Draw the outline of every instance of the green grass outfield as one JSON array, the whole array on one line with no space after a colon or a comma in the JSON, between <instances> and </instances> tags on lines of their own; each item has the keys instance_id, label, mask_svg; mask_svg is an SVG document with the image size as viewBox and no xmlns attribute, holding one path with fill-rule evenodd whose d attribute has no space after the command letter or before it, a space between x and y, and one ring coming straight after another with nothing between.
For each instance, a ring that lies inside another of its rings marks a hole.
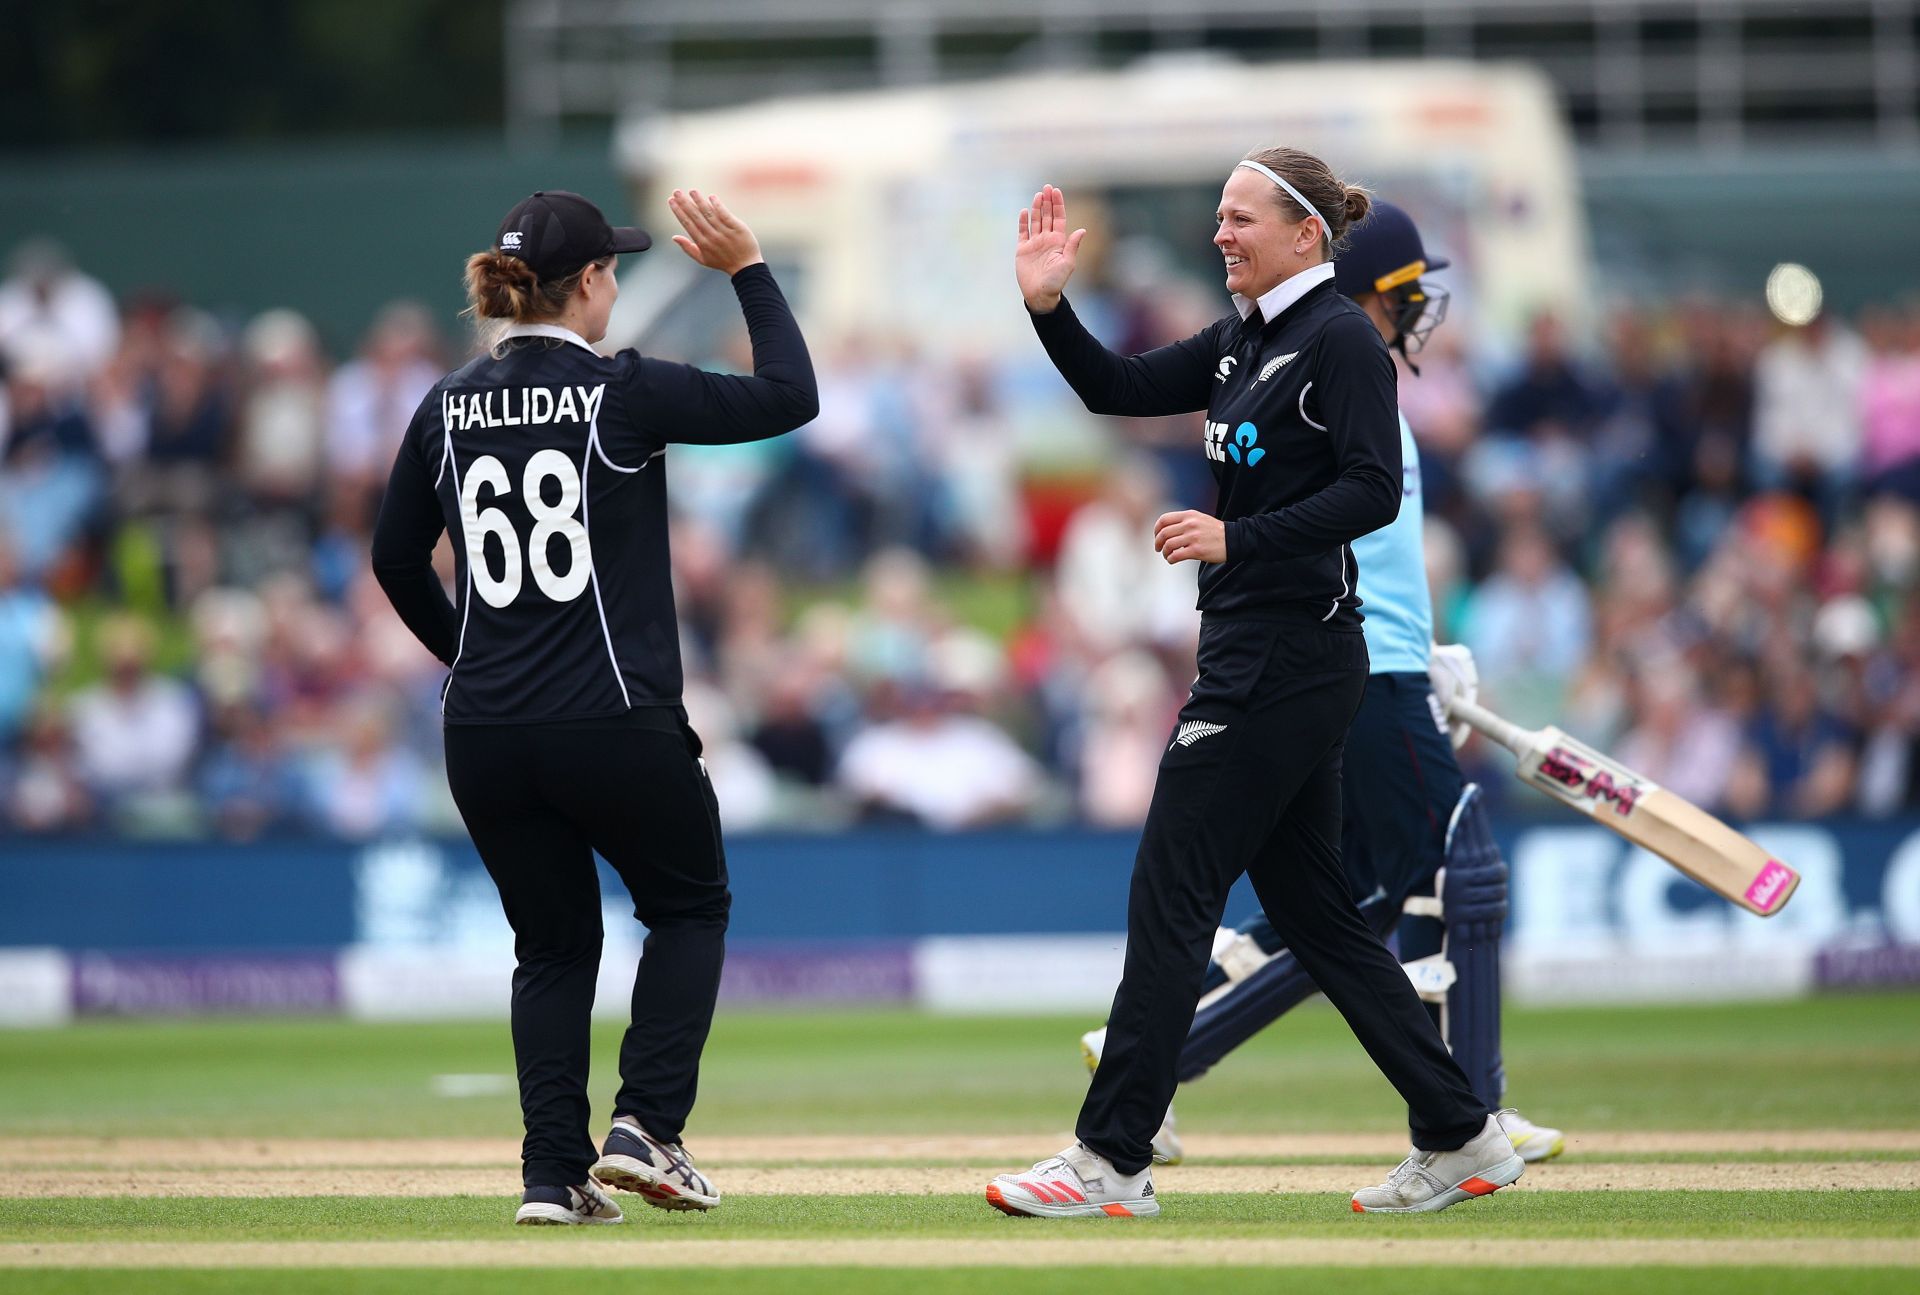
<instances>
[{"instance_id":1,"label":"green grass outfield","mask_svg":"<svg viewBox=\"0 0 1920 1295\"><path fill-rule=\"evenodd\" d=\"M1455 1268L1398 1268L1386 1271L1322 1268L1217 1267L1205 1271L1094 1267L1057 1275L1026 1268L982 1268L961 1271L865 1269L674 1270L666 1278L674 1295L734 1295L753 1292L784 1295L847 1295L851 1289L890 1290L923 1295L957 1295L962 1292L1084 1291L1110 1295L1156 1295L1204 1281L1211 1290L1231 1292L1338 1291L1342 1295L1405 1295L1409 1292L1461 1292L1468 1275ZM424 1289L442 1289L468 1295L581 1295L580 1273L532 1268L442 1269L429 1275L407 1270L279 1270L195 1271L118 1270L111 1274L115 1295L163 1291L175 1295L250 1295L267 1289L287 1295L416 1295ZM1913 1273L1899 1269L1799 1270L1773 1268L1669 1269L1515 1268L1471 1273L1474 1295L1569 1295L1597 1291L1628 1291L1642 1295L1896 1295L1911 1290ZM103 1273L86 1270L38 1270L7 1273L9 1295L99 1295ZM598 1276L594 1288L640 1291L659 1288L659 1275Z\"/></svg>"},{"instance_id":2,"label":"green grass outfield","mask_svg":"<svg viewBox=\"0 0 1920 1295\"><path fill-rule=\"evenodd\" d=\"M512 1093L452 1099L436 1095L436 1075L513 1075L508 1033L502 1024L369 1025L331 1020L91 1023L61 1030L0 1034L0 1134L376 1136L518 1135L519 1117ZM1920 1128L1920 995L1902 994L1712 1007L1509 1011L1504 1035L1511 1101L1544 1122L1576 1130L1862 1128ZM709 1047L690 1143L701 1134L853 1134L1020 1133L1068 1128L1085 1084L1076 1045L1088 1018L941 1018L905 1011L766 1014L721 1011ZM1292 1013L1180 1095L1187 1126L1222 1133L1391 1130L1402 1126L1403 1108L1331 1009L1316 1003ZM595 1109L611 1099L618 1032L603 1026L595 1034Z\"/></svg>"},{"instance_id":3,"label":"green grass outfield","mask_svg":"<svg viewBox=\"0 0 1920 1295\"><path fill-rule=\"evenodd\" d=\"M1109 1293L1179 1289L1203 1280L1236 1289L1555 1291L1902 1293L1920 1286L1920 1193L1900 1190L1514 1190L1432 1217L1356 1216L1328 1192L1173 1191L1159 1219L1052 1222L1003 1218L974 1195L736 1195L711 1216L662 1214L627 1196L628 1227L578 1230L512 1229L509 1161L500 1195L137 1195L0 1195L0 1289L10 1295L46 1292L545 1292L669 1283L676 1294L836 1291L881 1285L937 1295L1033 1283ZM441 1097L436 1076L510 1076L512 1061L504 1024L366 1025L330 1020L86 1023L67 1030L0 1033L0 1164L20 1138L75 1139L73 1165L109 1165L138 1141L105 1146L93 1138L508 1138L519 1132L513 1096ZM1920 994L1710 1007L1509 1012L1505 1047L1515 1102L1574 1133L1920 1130ZM902 1011L721 1014L714 1033L691 1137L800 1135L911 1139L963 1134L1032 1136L1037 1157L1069 1126L1085 1081L1075 1046L1086 1019L938 1018ZM1387 1132L1400 1128L1400 1105L1329 1009L1303 1008L1181 1094L1182 1125L1191 1136ZM1849 1146L1609 1154L1609 1164L1912 1163L1913 1142L1878 1152L1856 1132ZM1262 1163L1351 1163L1304 1150ZM594 1082L601 1118L614 1081L603 1063ZM610 1063L618 1032L599 1030L595 1056ZM807 1160L830 1188L833 1165Z\"/></svg>"},{"instance_id":4,"label":"green grass outfield","mask_svg":"<svg viewBox=\"0 0 1920 1295\"><path fill-rule=\"evenodd\" d=\"M706 1215L652 1210L630 1195L618 1197L630 1220L625 1228L523 1229L511 1235L554 1246L633 1246L659 1239L712 1241L878 1237L1030 1239L1044 1234L1151 1236L1194 1243L1227 1238L1388 1238L1591 1239L1920 1237L1920 1201L1900 1191L1675 1192L1519 1192L1430 1216L1353 1215L1344 1194L1170 1193L1162 1214L1152 1219L1044 1221L1001 1216L977 1196L738 1197ZM0 1200L0 1242L155 1242L499 1239L516 1197L338 1197Z\"/></svg>"}]
</instances>

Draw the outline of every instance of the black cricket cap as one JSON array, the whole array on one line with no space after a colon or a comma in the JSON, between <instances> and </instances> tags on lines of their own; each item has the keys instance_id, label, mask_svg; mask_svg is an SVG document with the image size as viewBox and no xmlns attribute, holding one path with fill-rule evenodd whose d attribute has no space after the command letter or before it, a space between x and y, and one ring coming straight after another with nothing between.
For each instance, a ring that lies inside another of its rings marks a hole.
<instances>
[{"instance_id":1,"label":"black cricket cap","mask_svg":"<svg viewBox=\"0 0 1920 1295\"><path fill-rule=\"evenodd\" d=\"M1402 208L1376 199L1366 219L1348 230L1346 247L1334 261L1337 291L1350 298L1367 293L1383 292L1418 279L1422 274L1448 267L1448 259L1428 256L1413 220Z\"/></svg>"},{"instance_id":2,"label":"black cricket cap","mask_svg":"<svg viewBox=\"0 0 1920 1295\"><path fill-rule=\"evenodd\" d=\"M503 220L496 235L495 249L524 261L543 279L560 278L608 255L644 251L652 245L650 234L636 227L611 227L598 207L576 192L537 191L516 205Z\"/></svg>"}]
</instances>

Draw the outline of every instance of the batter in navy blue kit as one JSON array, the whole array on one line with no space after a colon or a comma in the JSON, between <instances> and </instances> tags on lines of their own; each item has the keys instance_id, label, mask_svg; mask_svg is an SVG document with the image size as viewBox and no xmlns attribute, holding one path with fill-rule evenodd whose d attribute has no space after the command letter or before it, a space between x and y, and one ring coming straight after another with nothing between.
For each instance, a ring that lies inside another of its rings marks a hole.
<instances>
[{"instance_id":1,"label":"batter in navy blue kit","mask_svg":"<svg viewBox=\"0 0 1920 1295\"><path fill-rule=\"evenodd\" d=\"M1448 1051L1405 974L1355 907L1340 860L1342 753L1369 671L1350 544L1396 518L1403 481L1393 361L1367 315L1335 290L1330 251L1367 202L1311 156L1284 149L1236 167L1223 192L1215 243L1225 258L1236 311L1186 340L1137 356L1119 357L1090 336L1061 294L1081 232L1063 238L1064 200L1050 185L1023 216L1019 276L1036 332L1055 366L1092 412L1149 417L1206 409L1204 451L1219 487L1214 513L1170 513L1156 522L1155 546L1169 562L1199 561L1199 675L1165 751L1133 868L1123 977L1110 1010L1105 1047L1076 1124L1077 1144L1027 1175L996 1178L987 1199L1006 1212L1049 1215L1092 1211L1049 1201L1062 1190L1105 1213L1153 1213L1150 1146L1175 1089L1176 1070L1230 886L1245 872L1269 917L1410 1107L1415 1146L1444 1152L1503 1138ZM1283 207L1275 164L1322 178L1323 203ZM1048 270L1046 241L1065 269Z\"/></svg>"},{"instance_id":2,"label":"batter in navy blue kit","mask_svg":"<svg viewBox=\"0 0 1920 1295\"><path fill-rule=\"evenodd\" d=\"M489 350L442 380L422 402L400 444L373 541L373 567L404 623L450 668L443 695L448 777L457 804L516 933L512 1026L524 1120L522 1223L618 1222L621 1214L588 1178L640 1191L654 1204L703 1207L719 1198L680 1146L718 990L730 900L718 808L685 713L668 548L667 447L671 443L730 443L775 436L808 422L818 410L814 376L799 329L749 230L713 198L675 193L670 205L689 233L675 240L699 263L729 272L753 343L753 376L722 376L624 351L609 358L594 351L615 297L614 257L649 246L641 230L612 228L586 199L559 191L534 194L507 216L491 249L469 260L469 291L483 326L493 320ZM648 930L621 1052L615 1133L602 1156L589 1137L589 1022L603 936L595 851L615 868ZM449 600L430 561L442 531L454 541L457 599Z\"/></svg>"}]
</instances>

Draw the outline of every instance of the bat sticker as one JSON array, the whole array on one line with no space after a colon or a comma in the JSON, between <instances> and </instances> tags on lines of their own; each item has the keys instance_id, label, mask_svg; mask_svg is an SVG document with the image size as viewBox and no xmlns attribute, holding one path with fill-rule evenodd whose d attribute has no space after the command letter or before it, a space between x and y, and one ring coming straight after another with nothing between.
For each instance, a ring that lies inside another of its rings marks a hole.
<instances>
[{"instance_id":1,"label":"bat sticker","mask_svg":"<svg viewBox=\"0 0 1920 1295\"><path fill-rule=\"evenodd\" d=\"M1626 777L1616 778L1611 771L1563 747L1555 746L1544 755L1539 766L1539 775L1565 788L1575 798L1584 798L1611 805L1616 813L1624 817L1631 814L1644 789L1638 782Z\"/></svg>"}]
</instances>

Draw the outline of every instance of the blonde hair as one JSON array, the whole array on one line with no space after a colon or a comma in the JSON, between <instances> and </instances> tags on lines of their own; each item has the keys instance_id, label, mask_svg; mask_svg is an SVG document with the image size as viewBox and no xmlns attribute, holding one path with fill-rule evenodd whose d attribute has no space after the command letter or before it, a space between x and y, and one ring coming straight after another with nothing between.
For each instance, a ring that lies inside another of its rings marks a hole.
<instances>
[{"instance_id":1,"label":"blonde hair","mask_svg":"<svg viewBox=\"0 0 1920 1295\"><path fill-rule=\"evenodd\" d=\"M1283 147L1270 147L1249 152L1243 160L1257 162L1281 175L1301 193L1329 226L1327 233L1332 253L1341 250L1349 230L1365 218L1371 207L1371 196L1367 188L1342 182L1321 158L1301 150ZM1282 211L1293 221L1303 221L1311 214L1282 189L1275 187L1274 196Z\"/></svg>"}]
</instances>

